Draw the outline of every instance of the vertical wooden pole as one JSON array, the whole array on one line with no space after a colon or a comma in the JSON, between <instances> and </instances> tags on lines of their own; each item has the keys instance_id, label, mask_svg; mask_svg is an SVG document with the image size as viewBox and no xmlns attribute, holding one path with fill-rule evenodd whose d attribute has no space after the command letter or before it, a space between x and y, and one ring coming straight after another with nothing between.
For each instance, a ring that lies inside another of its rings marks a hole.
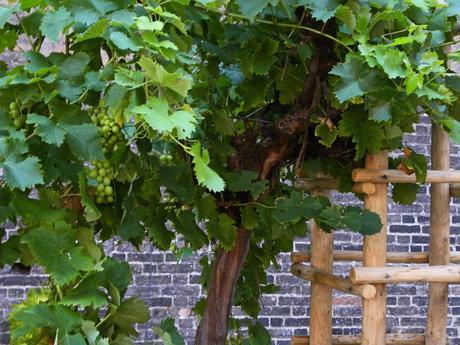
<instances>
[{"instance_id":1,"label":"vertical wooden pole","mask_svg":"<svg viewBox=\"0 0 460 345\"><path fill-rule=\"evenodd\" d=\"M310 343L317 345L332 345L332 288L312 282L311 287L310 318ZM333 273L333 237L332 233L325 233L312 219L311 224L311 262L311 266L327 273ZM320 194L330 198L332 192L328 191L324 191Z\"/></svg>"},{"instance_id":2,"label":"vertical wooden pole","mask_svg":"<svg viewBox=\"0 0 460 345\"><path fill-rule=\"evenodd\" d=\"M450 243L449 238L450 216L450 195L448 183L431 184L431 210L429 256L429 261L430 265L446 265L450 263ZM426 340L426 345L446 345L446 335L448 304L448 285L444 283L429 283ZM432 126L432 152L431 157L433 170L449 170L450 166L450 145L447 133L439 126L433 123Z\"/></svg>"},{"instance_id":3,"label":"vertical wooden pole","mask_svg":"<svg viewBox=\"0 0 460 345\"><path fill-rule=\"evenodd\" d=\"M365 236L363 248L363 266L380 267L386 265L387 240L387 209L388 205L387 188L387 183L376 184L376 192L372 195L366 195L364 202L365 208L379 215L383 226L381 230L378 234L370 236ZM363 299L362 336L362 345L386 345L386 284L375 284L377 294L375 298L371 299ZM366 169L388 169L388 151L381 151L374 154L367 154L365 165Z\"/></svg>"}]
</instances>

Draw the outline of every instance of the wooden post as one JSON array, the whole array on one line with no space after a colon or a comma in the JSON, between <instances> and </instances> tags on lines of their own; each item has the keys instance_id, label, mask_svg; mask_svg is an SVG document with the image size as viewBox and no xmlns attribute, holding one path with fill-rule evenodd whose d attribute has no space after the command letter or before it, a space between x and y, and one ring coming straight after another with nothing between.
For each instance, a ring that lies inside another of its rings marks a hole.
<instances>
[{"instance_id":1,"label":"wooden post","mask_svg":"<svg viewBox=\"0 0 460 345\"><path fill-rule=\"evenodd\" d=\"M364 183L368 182L375 183L416 183L416 178L415 174L408 175L402 171L398 170L376 169L355 169L352 173L352 178L355 183ZM445 169L439 169L437 170L428 170L425 182L428 183L460 183L460 171Z\"/></svg>"},{"instance_id":2,"label":"wooden post","mask_svg":"<svg viewBox=\"0 0 460 345\"><path fill-rule=\"evenodd\" d=\"M365 208L379 215L383 226L379 233L371 236L365 236L363 248L363 266L373 267L386 266L387 237L387 183L376 184L376 192L372 195L365 195L364 204ZM386 286L383 284L376 284L377 296L372 299L363 299L362 336L362 345L386 345ZM365 165L366 169L388 169L388 151L381 151L374 154L367 154Z\"/></svg>"},{"instance_id":3,"label":"wooden post","mask_svg":"<svg viewBox=\"0 0 460 345\"><path fill-rule=\"evenodd\" d=\"M430 265L445 265L449 264L450 258L450 244L449 237L450 215L450 187L448 183L431 185L431 210L430 233L430 242L429 246L430 252L429 261ZM426 340L426 345L446 345L446 335L448 304L448 285L444 283L429 283ZM450 143L447 133L439 126L433 123L432 126L432 151L431 155L432 163L432 169L443 170L448 170L450 167Z\"/></svg>"},{"instance_id":4,"label":"wooden post","mask_svg":"<svg viewBox=\"0 0 460 345\"><path fill-rule=\"evenodd\" d=\"M331 287L312 282L311 284L310 321L310 338L312 343L318 345L330 345L332 342L332 291ZM329 274L333 273L333 237L332 233L327 233L317 226L316 222L312 220L310 229L311 229L310 239L311 247L311 266ZM329 198L331 197L331 192L327 190L322 190L320 194Z\"/></svg>"},{"instance_id":5,"label":"wooden post","mask_svg":"<svg viewBox=\"0 0 460 345\"><path fill-rule=\"evenodd\" d=\"M460 265L445 265L441 266L409 267L356 267L351 269L350 274L350 281L354 284L368 284L383 283L387 284L404 283L421 283L432 282L445 283L460 284Z\"/></svg>"},{"instance_id":6,"label":"wooden post","mask_svg":"<svg viewBox=\"0 0 460 345\"><path fill-rule=\"evenodd\" d=\"M398 252L388 252L387 255L387 263L417 264L425 263L425 264L429 262L429 253L425 252L414 253ZM353 251L335 250L333 253L333 261L362 261L363 254L362 251ZM310 252L306 251L301 252L293 252L291 255L291 262L293 263L310 262L311 256ZM460 252L450 252L450 263L460 263Z\"/></svg>"},{"instance_id":7,"label":"wooden post","mask_svg":"<svg viewBox=\"0 0 460 345\"><path fill-rule=\"evenodd\" d=\"M376 290L374 286L369 284L353 284L349 279L323 272L321 270L298 263L291 266L291 271L294 275L306 280L310 281L316 285L319 284L347 293L359 296L366 299L374 298L376 294Z\"/></svg>"},{"instance_id":8,"label":"wooden post","mask_svg":"<svg viewBox=\"0 0 460 345\"><path fill-rule=\"evenodd\" d=\"M389 334L386 339L386 345L424 345L424 335L419 335ZM331 345L361 345L361 337L352 335L340 335L338 336L333 336ZM315 345L308 336L293 336L292 339L291 345Z\"/></svg>"}]
</instances>

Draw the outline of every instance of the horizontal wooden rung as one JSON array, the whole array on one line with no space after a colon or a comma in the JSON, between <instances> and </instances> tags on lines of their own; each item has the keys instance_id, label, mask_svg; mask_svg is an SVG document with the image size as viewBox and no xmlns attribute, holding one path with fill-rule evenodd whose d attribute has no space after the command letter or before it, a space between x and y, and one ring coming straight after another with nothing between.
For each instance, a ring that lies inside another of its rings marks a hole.
<instances>
[{"instance_id":1,"label":"horizontal wooden rung","mask_svg":"<svg viewBox=\"0 0 460 345\"><path fill-rule=\"evenodd\" d=\"M397 263L414 264L429 263L429 253L424 252L418 253L392 252L388 252L386 258L387 256L387 263ZM362 261L363 254L362 251L356 251L334 250L333 253L333 259L336 261ZM293 252L291 255L291 263L310 262L310 251L303 251L301 252ZM450 263L460 263L460 253L452 252L450 255Z\"/></svg>"},{"instance_id":2,"label":"horizontal wooden rung","mask_svg":"<svg viewBox=\"0 0 460 345\"><path fill-rule=\"evenodd\" d=\"M316 283L324 285L343 292L359 296L365 299L369 299L375 297L376 293L376 290L374 286L369 284L353 284L349 279L333 275L305 265L298 263L291 266L291 271L294 275L306 280Z\"/></svg>"},{"instance_id":3,"label":"horizontal wooden rung","mask_svg":"<svg viewBox=\"0 0 460 345\"><path fill-rule=\"evenodd\" d=\"M351 269L350 274L350 279L352 283L357 284L398 283L425 282L430 282L451 283L456 284L460 283L460 265L446 265L444 266L410 267L356 267Z\"/></svg>"},{"instance_id":4,"label":"horizontal wooden rung","mask_svg":"<svg viewBox=\"0 0 460 345\"><path fill-rule=\"evenodd\" d=\"M386 338L386 345L421 345L425 344L425 335L414 335L392 334L388 334ZM332 341L332 345L361 345L361 336L357 335L340 335L338 336L333 336ZM314 344L310 344L309 336L293 336L291 340L291 345L316 345Z\"/></svg>"},{"instance_id":5,"label":"horizontal wooden rung","mask_svg":"<svg viewBox=\"0 0 460 345\"><path fill-rule=\"evenodd\" d=\"M339 181L335 179L329 178L301 178L296 181L296 187L302 189L306 189L311 191L330 190L337 190L339 186ZM352 192L359 194L364 194L371 195L375 193L375 187L373 183L356 183L352 188Z\"/></svg>"},{"instance_id":6,"label":"horizontal wooden rung","mask_svg":"<svg viewBox=\"0 0 460 345\"><path fill-rule=\"evenodd\" d=\"M354 182L365 183L363 182L382 183L412 183L416 182L416 178L415 174L408 175L399 170L390 170L368 169L355 169L352 173L352 178ZM426 183L460 183L460 171L448 170L429 170L427 173Z\"/></svg>"}]
</instances>

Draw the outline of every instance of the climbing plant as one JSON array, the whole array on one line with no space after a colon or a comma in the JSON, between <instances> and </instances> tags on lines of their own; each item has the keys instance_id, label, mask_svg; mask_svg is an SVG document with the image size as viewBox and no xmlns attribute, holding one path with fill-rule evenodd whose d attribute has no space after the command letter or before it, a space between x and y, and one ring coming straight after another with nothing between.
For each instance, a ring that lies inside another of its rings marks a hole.
<instances>
[{"instance_id":1,"label":"climbing plant","mask_svg":"<svg viewBox=\"0 0 460 345\"><path fill-rule=\"evenodd\" d=\"M195 344L224 344L230 329L248 325L248 339L239 334L230 343L269 344L270 336L257 319L260 295L277 290L267 279L266 268L276 264L276 254L291 250L293 238L307 235L306 221L313 218L327 231L346 228L369 236L381 230L378 216L360 208L333 205L325 198L296 189L297 176L328 175L340 180L340 191L351 191L350 170L363 165L364 154L386 149L402 153L390 163L409 174L415 173L420 184L426 179L427 159L404 144L403 134L411 131L424 113L448 132L454 141L460 143L459 78L451 68L460 55L452 49L460 12L460 3L455 0L169 0L22 0L0 7L0 51L16 50L21 58L14 66L0 63L0 223L12 222L19 230L7 237L1 227L0 264L23 270L38 264L50 277L44 288L29 292L28 299L15 306L10 316L11 344L131 344L136 334L135 325L149 320L148 307L136 297L124 297L131 280L129 265L105 255L102 243L113 239L130 242L138 249L146 239L160 250L172 250L179 259L198 251L202 283L208 295L193 308L199 320ZM155 329L167 344L182 343L171 319L165 320ZM414 200L418 185L394 186L394 200L409 204ZM232 305L240 306L249 318L237 321L231 314Z\"/></svg>"}]
</instances>

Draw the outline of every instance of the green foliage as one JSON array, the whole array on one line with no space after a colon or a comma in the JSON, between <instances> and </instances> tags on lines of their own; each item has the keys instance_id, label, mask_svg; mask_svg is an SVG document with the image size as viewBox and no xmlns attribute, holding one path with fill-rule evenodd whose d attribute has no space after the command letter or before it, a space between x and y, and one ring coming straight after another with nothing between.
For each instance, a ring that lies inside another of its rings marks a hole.
<instances>
[{"instance_id":1,"label":"green foliage","mask_svg":"<svg viewBox=\"0 0 460 345\"><path fill-rule=\"evenodd\" d=\"M165 345L184 345L185 343L182 337L179 333L176 327L172 318L165 318L158 326L154 327L154 331L159 335Z\"/></svg>"},{"instance_id":2,"label":"green foliage","mask_svg":"<svg viewBox=\"0 0 460 345\"><path fill-rule=\"evenodd\" d=\"M453 140L460 143L459 82L448 60L458 60L458 52L445 52L454 37L460 11L457 0L439 4L429 1L306 0L204 1L63 1L22 0L0 8L0 51L15 49L19 35L29 43L19 66L0 65L0 169L4 172L0 186L0 224L8 219L20 225L18 233L0 243L0 264L40 264L50 276L50 288L34 293L11 313L13 344L55 343L101 345L130 343L135 334L133 325L147 321L149 312L139 299L123 299L131 278L128 265L107 257L94 239L96 235L103 241L116 237L140 247L145 237L162 250L173 248L179 258L207 245L216 252L233 249L238 229L243 227L251 232L250 250L237 285L234 303L254 319L258 316L260 295L277 290L267 279L266 269L276 262L276 254L291 250L294 237L307 235L306 220L315 219L328 231L344 228L367 235L378 232L382 225L376 215L358 208L332 205L325 198L312 196L295 188L295 167L301 166L308 176L328 175L340 181L339 191L350 191L352 169L362 166L365 153L403 148L402 138L425 113L445 129ZM393 165L424 182L427 168L426 158L408 149ZM260 323L249 324L247 344L269 344L269 336ZM414 201L417 185L394 185L394 200L403 204ZM165 343L181 344L171 319L164 321L158 330ZM56 42L65 41L64 48L45 55L43 41ZM201 281L206 289L213 264L205 259ZM34 189L39 193L35 199L29 197ZM194 310L203 312L204 301Z\"/></svg>"}]
</instances>

